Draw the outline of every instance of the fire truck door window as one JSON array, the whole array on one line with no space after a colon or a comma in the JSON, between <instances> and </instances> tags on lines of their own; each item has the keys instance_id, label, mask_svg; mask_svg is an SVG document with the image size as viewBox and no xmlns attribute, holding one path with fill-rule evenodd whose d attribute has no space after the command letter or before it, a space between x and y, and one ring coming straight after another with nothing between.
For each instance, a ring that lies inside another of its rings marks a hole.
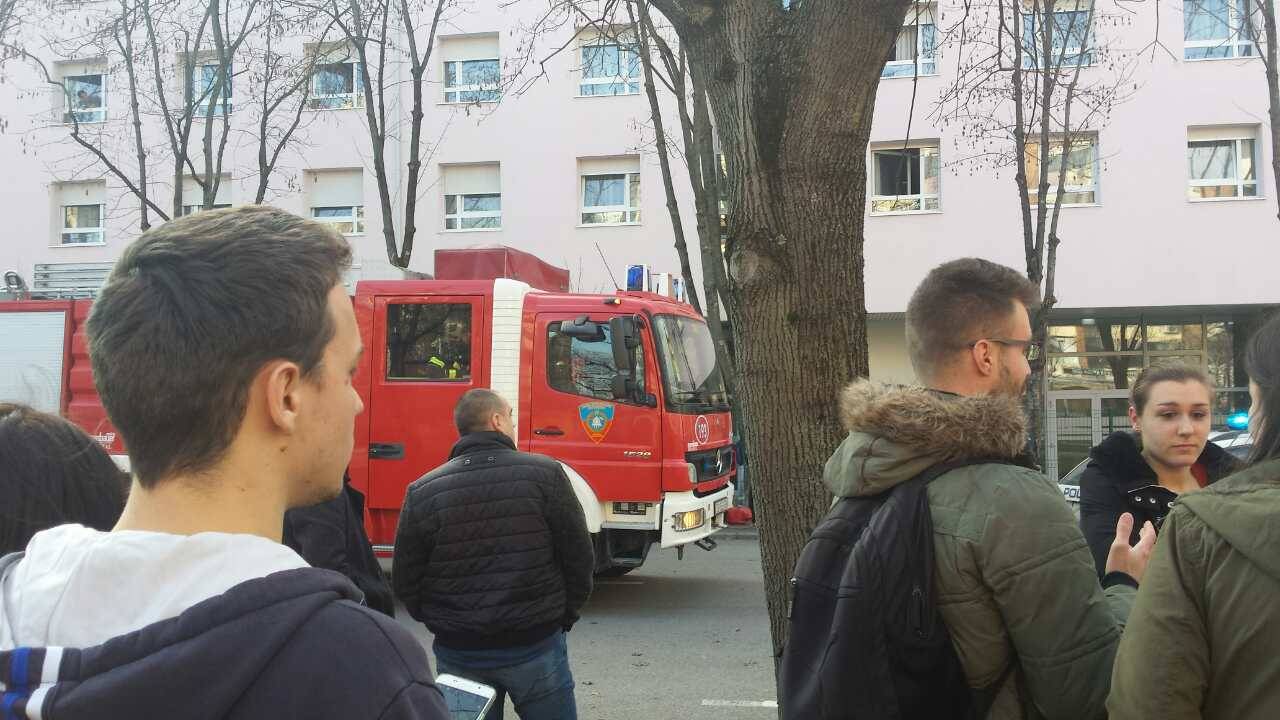
<instances>
[{"instance_id":1,"label":"fire truck door window","mask_svg":"<svg viewBox=\"0 0 1280 720\"><path fill-rule=\"evenodd\" d=\"M547 359L548 384L554 389L562 392L614 402L612 383L617 371L612 352L610 329L606 326L602 327L604 339L599 341L585 341L560 334L560 322L553 322L548 326ZM637 381L642 391L644 386L644 352L637 350Z\"/></svg>"},{"instance_id":2,"label":"fire truck door window","mask_svg":"<svg viewBox=\"0 0 1280 720\"><path fill-rule=\"evenodd\" d=\"M470 380L471 371L471 329L472 305L465 303L452 304L388 304L386 380L417 381L425 380L450 382Z\"/></svg>"}]
</instances>

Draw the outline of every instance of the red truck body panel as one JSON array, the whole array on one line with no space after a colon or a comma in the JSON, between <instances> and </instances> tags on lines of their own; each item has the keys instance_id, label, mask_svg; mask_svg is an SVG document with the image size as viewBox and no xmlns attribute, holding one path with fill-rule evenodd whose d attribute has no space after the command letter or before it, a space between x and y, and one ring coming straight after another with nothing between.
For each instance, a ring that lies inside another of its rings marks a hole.
<instances>
[{"instance_id":1,"label":"red truck body panel","mask_svg":"<svg viewBox=\"0 0 1280 720\"><path fill-rule=\"evenodd\" d=\"M348 469L354 486L366 495L367 529L374 545L392 544L406 486L444 461L458 436L451 413L459 397L471 388L490 387L494 373L495 283L492 279L360 281L352 301L365 352L353 380L366 409L355 419L355 445ZM552 324L581 317L604 323L619 315L641 316L643 328L651 328L653 315L672 314L702 320L688 305L652 293L622 292L609 296L528 292L519 310L518 397L508 398L516 405L519 448L559 458L579 473L602 503L630 501L660 503L665 492L705 494L723 488L733 475L732 460L710 481L693 483L687 453L728 448L731 442L730 413L681 414L668 409L652 331L642 329L640 354L645 392L657 397L656 405L594 398L552 387L549 346ZM109 421L95 388L84 330L91 300L43 300L0 303L0 312L61 311L66 313L61 409L65 416L96 437L114 455L124 455L123 441ZM408 311L470 319L470 335L455 342L471 346L465 377L431 378L407 377L403 366L393 373L389 338L401 337L388 325ZM593 425L593 411L607 413L608 423Z\"/></svg>"}]
</instances>

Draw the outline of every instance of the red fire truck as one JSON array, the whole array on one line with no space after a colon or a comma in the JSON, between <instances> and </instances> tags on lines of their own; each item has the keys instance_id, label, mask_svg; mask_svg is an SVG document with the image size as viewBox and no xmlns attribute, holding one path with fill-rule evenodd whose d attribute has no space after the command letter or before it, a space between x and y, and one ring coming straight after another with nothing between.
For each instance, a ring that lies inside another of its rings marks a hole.
<instances>
[{"instance_id":1,"label":"red fire truck","mask_svg":"<svg viewBox=\"0 0 1280 720\"><path fill-rule=\"evenodd\" d=\"M540 260L503 250L516 267L492 264L492 253L461 260L460 279L365 281L356 284L353 303L366 351L355 379L366 410L356 421L356 443L349 469L353 484L367 496L367 529L378 551L389 553L407 485L445 460L457 434L452 423L452 406L467 389L488 386L512 401L519 448L555 457L564 465L595 538L598 572L620 574L642 564L651 546L678 547L693 543L710 550L732 499L735 464L728 402L706 322L686 304L652 293L620 291L609 296L559 292L565 283L532 264ZM0 399L19 400L62 413L92 434L126 465L125 449L105 413L93 385L83 329L90 299L0 301ZM552 291L510 277L523 277Z\"/></svg>"}]
</instances>

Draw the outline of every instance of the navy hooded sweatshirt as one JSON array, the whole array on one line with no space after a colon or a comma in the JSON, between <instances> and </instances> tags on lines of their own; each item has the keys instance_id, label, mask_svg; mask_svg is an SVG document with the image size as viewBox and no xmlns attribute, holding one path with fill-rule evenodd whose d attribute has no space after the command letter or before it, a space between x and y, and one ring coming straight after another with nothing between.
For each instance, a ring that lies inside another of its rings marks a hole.
<instances>
[{"instance_id":1,"label":"navy hooded sweatshirt","mask_svg":"<svg viewBox=\"0 0 1280 720\"><path fill-rule=\"evenodd\" d=\"M340 573L312 568L297 568L242 582L171 617L90 647L0 647L0 719L79 720L93 718L182 718L186 720L267 718L444 720L449 717L421 646L400 624L361 605L361 592ZM0 579L9 575L22 558L17 553L0 560ZM6 622L6 608L0 605L0 623ZM9 606L10 596L0 597Z\"/></svg>"}]
</instances>

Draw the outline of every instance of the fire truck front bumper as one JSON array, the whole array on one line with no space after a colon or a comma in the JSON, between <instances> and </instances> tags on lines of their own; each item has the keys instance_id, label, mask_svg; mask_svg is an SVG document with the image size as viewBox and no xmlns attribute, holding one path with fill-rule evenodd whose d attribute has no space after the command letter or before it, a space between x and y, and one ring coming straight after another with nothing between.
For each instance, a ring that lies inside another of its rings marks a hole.
<instances>
[{"instance_id":1,"label":"fire truck front bumper","mask_svg":"<svg viewBox=\"0 0 1280 720\"><path fill-rule=\"evenodd\" d=\"M710 536L725 526L724 512L731 506L735 486L730 482L723 488L713 493L698 497L693 492L665 493L660 519L661 527L661 547L665 549L691 543Z\"/></svg>"}]
</instances>

